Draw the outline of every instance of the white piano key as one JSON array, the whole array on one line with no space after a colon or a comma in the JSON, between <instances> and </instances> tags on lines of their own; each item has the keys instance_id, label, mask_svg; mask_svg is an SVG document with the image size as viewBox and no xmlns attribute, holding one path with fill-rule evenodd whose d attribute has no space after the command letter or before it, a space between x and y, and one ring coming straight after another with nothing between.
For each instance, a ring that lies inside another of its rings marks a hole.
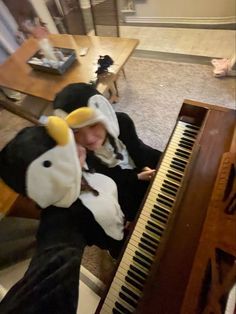
<instances>
[{"instance_id":1,"label":"white piano key","mask_svg":"<svg viewBox=\"0 0 236 314\"><path fill-rule=\"evenodd\" d=\"M192 154L192 150L191 146L194 146L198 132L198 128L191 128L192 125L178 120L174 131L166 149L165 153L155 177L152 182L152 186L148 194L141 212L121 260L115 276L113 280L106 299L104 303L104 310L111 310L117 299L123 306L127 306L129 311L134 308L119 296L122 285L135 293L136 296L141 297L143 293L131 283L127 282L126 278L132 278L133 282L137 279L137 284L141 287L139 280L142 281L144 276L149 274L149 270L155 257L153 253L146 251L149 247L154 251L159 249L158 247L168 226L168 221L174 209L176 200L179 192L182 188L182 182ZM128 276L127 274L132 264L137 268L136 279L132 277L133 271ZM158 234L147 229L147 225L154 229ZM136 255L136 252L140 252L144 256L143 258ZM139 247L140 242L145 248ZM141 271L143 276L137 272ZM151 214L156 215L151 218ZM148 257L148 262L144 259ZM134 261L135 257L139 261ZM129 297L127 293L123 294ZM187 145L183 147L180 145Z\"/></svg>"}]
</instances>

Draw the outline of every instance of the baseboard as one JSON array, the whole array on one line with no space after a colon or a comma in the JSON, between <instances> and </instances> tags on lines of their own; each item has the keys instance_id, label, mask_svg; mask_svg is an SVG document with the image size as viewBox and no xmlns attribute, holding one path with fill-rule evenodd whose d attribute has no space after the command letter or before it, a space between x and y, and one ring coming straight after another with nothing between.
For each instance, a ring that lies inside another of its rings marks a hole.
<instances>
[{"instance_id":1,"label":"baseboard","mask_svg":"<svg viewBox=\"0 0 236 314\"><path fill-rule=\"evenodd\" d=\"M162 60L167 61L178 62L183 63L202 64L207 65L211 65L211 63L212 57L200 56L183 54L177 53L173 53L157 51L152 51L136 49L133 54L132 57Z\"/></svg>"},{"instance_id":2,"label":"baseboard","mask_svg":"<svg viewBox=\"0 0 236 314\"><path fill-rule=\"evenodd\" d=\"M105 286L103 282L96 277L84 267L81 264L80 273L80 280L85 284L94 292L101 297L105 289Z\"/></svg>"},{"instance_id":3,"label":"baseboard","mask_svg":"<svg viewBox=\"0 0 236 314\"><path fill-rule=\"evenodd\" d=\"M127 23L132 24L144 25L168 27L178 27L201 28L220 28L235 29L236 23L236 16L226 17L207 17L205 18L193 17L146 17L128 16L128 15L123 18L126 25Z\"/></svg>"}]
</instances>

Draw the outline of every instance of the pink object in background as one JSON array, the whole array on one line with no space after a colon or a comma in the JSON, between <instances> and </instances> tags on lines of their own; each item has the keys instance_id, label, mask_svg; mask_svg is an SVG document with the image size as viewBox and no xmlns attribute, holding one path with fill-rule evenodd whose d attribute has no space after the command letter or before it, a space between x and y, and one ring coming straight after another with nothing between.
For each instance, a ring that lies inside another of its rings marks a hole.
<instances>
[{"instance_id":1,"label":"pink object in background","mask_svg":"<svg viewBox=\"0 0 236 314\"><path fill-rule=\"evenodd\" d=\"M232 69L233 64L232 60L227 58L222 58L224 59L212 59L211 62L214 67L214 68L213 72L215 77L233 76L235 76L236 75L236 71Z\"/></svg>"}]
</instances>

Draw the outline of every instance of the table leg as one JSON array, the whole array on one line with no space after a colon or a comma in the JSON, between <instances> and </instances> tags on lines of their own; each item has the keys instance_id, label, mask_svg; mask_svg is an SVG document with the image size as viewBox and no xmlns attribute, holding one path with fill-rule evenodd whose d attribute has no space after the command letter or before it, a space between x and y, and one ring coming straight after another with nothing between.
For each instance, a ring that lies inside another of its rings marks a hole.
<instances>
[{"instance_id":1,"label":"table leg","mask_svg":"<svg viewBox=\"0 0 236 314\"><path fill-rule=\"evenodd\" d=\"M10 100L6 100L0 99L0 106L1 106L5 109L31 122L36 125L40 125L40 123L37 118L30 114L19 106L18 106L11 101Z\"/></svg>"}]
</instances>

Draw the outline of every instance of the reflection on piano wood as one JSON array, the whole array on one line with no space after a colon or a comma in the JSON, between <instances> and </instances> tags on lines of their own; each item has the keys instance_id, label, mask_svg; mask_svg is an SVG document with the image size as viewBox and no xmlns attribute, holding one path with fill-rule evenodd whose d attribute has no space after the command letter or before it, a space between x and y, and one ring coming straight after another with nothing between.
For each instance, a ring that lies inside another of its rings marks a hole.
<instances>
[{"instance_id":1,"label":"reflection on piano wood","mask_svg":"<svg viewBox=\"0 0 236 314\"><path fill-rule=\"evenodd\" d=\"M161 161L155 177L147 194L133 230L128 240L119 264L110 286L96 313L160 313L224 313L227 295L235 280L236 239L235 186L235 161L236 147L231 143L236 140L235 127L235 111L224 108L186 100L181 109L176 124ZM220 160L224 153L223 161L220 168ZM219 265L223 266L219 274Z\"/></svg>"}]
</instances>

